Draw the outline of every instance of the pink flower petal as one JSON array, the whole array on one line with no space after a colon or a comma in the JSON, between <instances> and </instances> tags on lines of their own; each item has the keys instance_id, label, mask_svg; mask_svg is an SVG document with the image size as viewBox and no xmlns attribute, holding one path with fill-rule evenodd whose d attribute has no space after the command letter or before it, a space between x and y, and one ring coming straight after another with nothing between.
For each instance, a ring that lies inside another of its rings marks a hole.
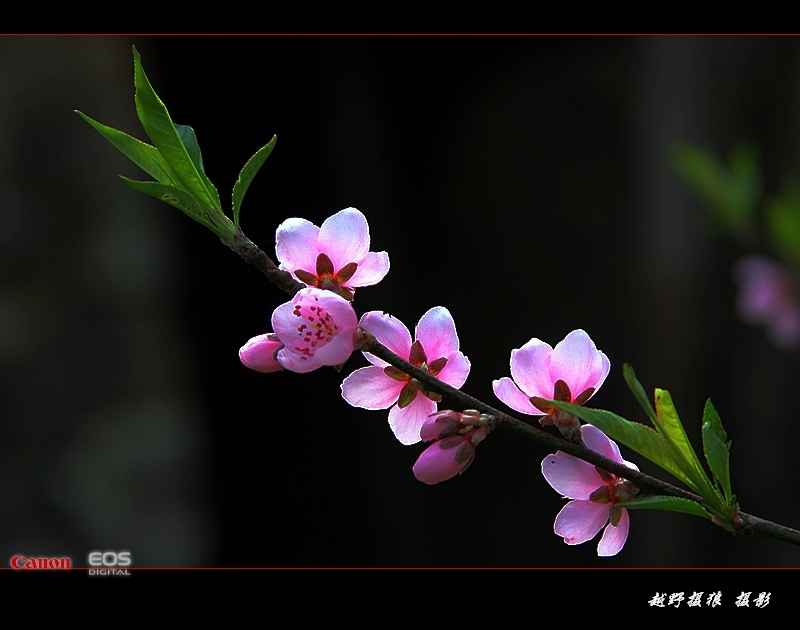
<instances>
[{"instance_id":1,"label":"pink flower petal","mask_svg":"<svg viewBox=\"0 0 800 630\"><path fill-rule=\"evenodd\" d=\"M592 539L608 521L611 508L610 504L599 504L586 500L574 500L567 503L557 515L554 526L555 533L564 538L564 542L569 545L577 545Z\"/></svg>"},{"instance_id":2,"label":"pink flower petal","mask_svg":"<svg viewBox=\"0 0 800 630\"><path fill-rule=\"evenodd\" d=\"M361 316L360 325L374 336L381 343L397 355L407 360L409 356L412 341L410 333L404 324L398 319L388 314L378 311L370 311ZM384 361L364 352L367 359L374 365L384 367L388 364Z\"/></svg>"},{"instance_id":3,"label":"pink flower petal","mask_svg":"<svg viewBox=\"0 0 800 630\"><path fill-rule=\"evenodd\" d=\"M581 427L581 433L583 441L588 448L607 458L619 463L624 463L617 445L600 430L592 425L586 424Z\"/></svg>"},{"instance_id":4,"label":"pink flower petal","mask_svg":"<svg viewBox=\"0 0 800 630\"><path fill-rule=\"evenodd\" d=\"M285 344L288 339L293 336L297 326L296 319L292 314L294 309L294 301L289 301L277 307L273 312L271 321L276 334L280 337L280 331L284 331L287 337L281 340Z\"/></svg>"},{"instance_id":5,"label":"pink flower petal","mask_svg":"<svg viewBox=\"0 0 800 630\"><path fill-rule=\"evenodd\" d=\"M247 367L258 372L267 373L278 371L283 369L275 357L276 353L283 345L280 341L271 341L272 334L263 334L252 338L239 350L239 356L242 363Z\"/></svg>"},{"instance_id":6,"label":"pink flower petal","mask_svg":"<svg viewBox=\"0 0 800 630\"><path fill-rule=\"evenodd\" d=\"M436 411L436 403L419 393L412 403L401 410L397 405L392 407L389 413L389 424L397 439L404 445L414 444L421 441L420 434L421 428L428 416Z\"/></svg>"},{"instance_id":7,"label":"pink flower petal","mask_svg":"<svg viewBox=\"0 0 800 630\"><path fill-rule=\"evenodd\" d=\"M315 301L331 315L340 331L350 331L355 332L358 325L358 317L349 301L330 291L311 289L306 289L305 291L315 291Z\"/></svg>"},{"instance_id":8,"label":"pink flower petal","mask_svg":"<svg viewBox=\"0 0 800 630\"><path fill-rule=\"evenodd\" d=\"M445 357L459 349L459 341L456 333L455 324L451 314L445 307L435 307L428 310L422 317L416 327L414 338L422 343L429 362L441 357Z\"/></svg>"},{"instance_id":9,"label":"pink flower petal","mask_svg":"<svg viewBox=\"0 0 800 630\"><path fill-rule=\"evenodd\" d=\"M364 215L355 208L347 208L338 212L325 220L320 228L318 240L319 250L325 252L334 264L335 271L351 262L358 262L368 253L370 241L368 224Z\"/></svg>"},{"instance_id":10,"label":"pink flower petal","mask_svg":"<svg viewBox=\"0 0 800 630\"><path fill-rule=\"evenodd\" d=\"M277 360L284 369L297 373L307 373L318 369L323 366L303 355L291 352L284 348L277 353Z\"/></svg>"},{"instance_id":11,"label":"pink flower petal","mask_svg":"<svg viewBox=\"0 0 800 630\"><path fill-rule=\"evenodd\" d=\"M291 273L299 269L315 273L317 256L320 252L317 243L319 228L308 221L300 218L290 218L279 225L276 234L276 255L280 264L280 268Z\"/></svg>"},{"instance_id":12,"label":"pink flower petal","mask_svg":"<svg viewBox=\"0 0 800 630\"><path fill-rule=\"evenodd\" d=\"M550 377L553 383L557 380L562 379L569 385L572 395L576 396L589 387L599 388L608 374L610 367L610 362L602 352L598 351L594 343L585 331L578 329L568 334L566 338L557 344L552 353L550 364Z\"/></svg>"},{"instance_id":13,"label":"pink flower petal","mask_svg":"<svg viewBox=\"0 0 800 630\"><path fill-rule=\"evenodd\" d=\"M388 254L384 251L380 252L368 252L364 258L358 263L358 267L354 275L345 284L350 287L362 287L371 286L378 283L388 272L390 267Z\"/></svg>"},{"instance_id":14,"label":"pink flower petal","mask_svg":"<svg viewBox=\"0 0 800 630\"><path fill-rule=\"evenodd\" d=\"M637 465L629 461L625 460L621 461L625 466L634 470L639 471L639 469Z\"/></svg>"},{"instance_id":15,"label":"pink flower petal","mask_svg":"<svg viewBox=\"0 0 800 630\"><path fill-rule=\"evenodd\" d=\"M345 378L341 385L342 397L353 406L371 410L387 409L396 402L405 383L387 376L382 367L371 366L358 369Z\"/></svg>"},{"instance_id":16,"label":"pink flower petal","mask_svg":"<svg viewBox=\"0 0 800 630\"><path fill-rule=\"evenodd\" d=\"M326 344L318 348L314 356L315 360L319 363L326 366L338 366L346 362L353 352L355 343L354 337L354 333L347 330L340 330L339 334L335 336Z\"/></svg>"},{"instance_id":17,"label":"pink flower petal","mask_svg":"<svg viewBox=\"0 0 800 630\"><path fill-rule=\"evenodd\" d=\"M554 391L554 381L550 376L550 363L553 350L549 345L539 339L533 338L519 349L511 350L511 375L518 387L529 396L536 396L552 400Z\"/></svg>"},{"instance_id":18,"label":"pink flower petal","mask_svg":"<svg viewBox=\"0 0 800 630\"><path fill-rule=\"evenodd\" d=\"M544 458L541 465L542 473L548 483L558 492L567 498L587 500L593 491L605 484L593 465L585 461L559 451Z\"/></svg>"},{"instance_id":19,"label":"pink flower petal","mask_svg":"<svg viewBox=\"0 0 800 630\"><path fill-rule=\"evenodd\" d=\"M438 375L439 379L455 388L459 388L465 383L471 368L471 364L468 358L462 352L455 352L447 357L448 361L446 365Z\"/></svg>"},{"instance_id":20,"label":"pink flower petal","mask_svg":"<svg viewBox=\"0 0 800 630\"><path fill-rule=\"evenodd\" d=\"M516 411L529 415L546 415L534 407L526 394L522 392L512 379L508 377L504 377L500 379L493 381L493 390L498 399Z\"/></svg>"},{"instance_id":21,"label":"pink flower petal","mask_svg":"<svg viewBox=\"0 0 800 630\"><path fill-rule=\"evenodd\" d=\"M620 521L616 527L609 523L606 527L597 547L598 556L605 557L616 555L623 548L628 536L630 523L628 510L622 508Z\"/></svg>"}]
</instances>

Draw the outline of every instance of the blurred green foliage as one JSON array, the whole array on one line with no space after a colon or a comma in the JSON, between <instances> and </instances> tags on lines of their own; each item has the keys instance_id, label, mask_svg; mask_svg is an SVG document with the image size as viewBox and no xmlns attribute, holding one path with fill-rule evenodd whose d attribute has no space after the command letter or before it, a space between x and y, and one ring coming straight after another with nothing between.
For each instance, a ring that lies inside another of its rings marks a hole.
<instances>
[{"instance_id":1,"label":"blurred green foliage","mask_svg":"<svg viewBox=\"0 0 800 630\"><path fill-rule=\"evenodd\" d=\"M741 143L732 150L729 160L725 163L710 153L689 143L681 142L673 146L669 156L672 167L686 182L700 199L704 201L714 225L722 231L723 235L749 248L756 246L763 248L765 253L781 261L797 275L800 271L800 181L789 177L779 193L770 195L765 193L759 152L749 144Z\"/></svg>"}]
</instances>

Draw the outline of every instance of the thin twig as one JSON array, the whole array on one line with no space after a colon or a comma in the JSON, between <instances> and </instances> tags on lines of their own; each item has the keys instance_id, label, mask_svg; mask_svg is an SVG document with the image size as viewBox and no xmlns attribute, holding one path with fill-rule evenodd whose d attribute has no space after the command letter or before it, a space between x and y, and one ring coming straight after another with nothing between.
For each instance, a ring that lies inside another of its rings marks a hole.
<instances>
[{"instance_id":1,"label":"thin twig","mask_svg":"<svg viewBox=\"0 0 800 630\"><path fill-rule=\"evenodd\" d=\"M253 265L257 268L272 282L279 288L292 296L306 286L293 278L291 274L282 270L273 262L271 258L242 233L238 232L231 241L220 240L248 263Z\"/></svg>"}]
</instances>

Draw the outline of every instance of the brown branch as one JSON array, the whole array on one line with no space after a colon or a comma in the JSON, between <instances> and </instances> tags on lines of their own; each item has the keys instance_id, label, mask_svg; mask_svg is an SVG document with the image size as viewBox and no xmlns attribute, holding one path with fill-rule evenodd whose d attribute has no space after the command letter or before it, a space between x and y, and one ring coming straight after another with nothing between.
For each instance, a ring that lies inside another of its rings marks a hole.
<instances>
[{"instance_id":1,"label":"brown branch","mask_svg":"<svg viewBox=\"0 0 800 630\"><path fill-rule=\"evenodd\" d=\"M290 273L282 270L256 245L240 231L236 233L231 241L220 240L227 246L236 253L246 262L255 266L272 282L279 288L292 296L305 286L293 278Z\"/></svg>"}]
</instances>

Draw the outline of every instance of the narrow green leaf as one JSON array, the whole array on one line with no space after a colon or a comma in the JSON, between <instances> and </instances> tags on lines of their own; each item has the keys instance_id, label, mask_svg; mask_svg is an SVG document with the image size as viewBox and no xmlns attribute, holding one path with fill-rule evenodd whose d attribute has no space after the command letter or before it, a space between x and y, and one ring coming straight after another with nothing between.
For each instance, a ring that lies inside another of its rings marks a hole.
<instances>
[{"instance_id":1,"label":"narrow green leaf","mask_svg":"<svg viewBox=\"0 0 800 630\"><path fill-rule=\"evenodd\" d=\"M196 136L195 132L191 126L186 125L174 124L175 128L191 160L198 172L203 173L204 171L202 156Z\"/></svg>"},{"instance_id":2,"label":"narrow green leaf","mask_svg":"<svg viewBox=\"0 0 800 630\"><path fill-rule=\"evenodd\" d=\"M703 415L704 423L708 422L715 433L722 442L727 442L728 438L727 434L723 427L721 420L714 406L709 398L706 402Z\"/></svg>"},{"instance_id":3,"label":"narrow green leaf","mask_svg":"<svg viewBox=\"0 0 800 630\"><path fill-rule=\"evenodd\" d=\"M254 154L243 167L235 184L232 191L232 205L233 223L238 228L240 224L239 221L239 216L244 195L258 171L272 151L276 143L276 136L274 135L270 142Z\"/></svg>"},{"instance_id":4,"label":"narrow green leaf","mask_svg":"<svg viewBox=\"0 0 800 630\"><path fill-rule=\"evenodd\" d=\"M731 504L733 500L730 478L730 445L718 414L710 399L708 399L704 408L702 432L704 453L710 469L715 478L722 488L727 504Z\"/></svg>"},{"instance_id":5,"label":"narrow green leaf","mask_svg":"<svg viewBox=\"0 0 800 630\"><path fill-rule=\"evenodd\" d=\"M163 103L153 89L143 69L139 54L134 45L135 97L137 114L148 136L175 174L177 180L175 184L206 205L221 212L219 201L208 188L189 155L185 146Z\"/></svg>"},{"instance_id":6,"label":"narrow green leaf","mask_svg":"<svg viewBox=\"0 0 800 630\"><path fill-rule=\"evenodd\" d=\"M657 423L657 415L655 410L641 383L637 379L632 366L627 363L623 363L623 374L625 382L642 408L655 426Z\"/></svg>"},{"instance_id":7,"label":"narrow green leaf","mask_svg":"<svg viewBox=\"0 0 800 630\"><path fill-rule=\"evenodd\" d=\"M165 185L158 182L139 181L120 176L121 180L132 189L145 193L181 210L190 217L212 230L219 236L228 240L232 238L234 232L231 222L226 225L212 212L207 211L202 202L194 198L188 193L174 186Z\"/></svg>"},{"instance_id":8,"label":"narrow green leaf","mask_svg":"<svg viewBox=\"0 0 800 630\"><path fill-rule=\"evenodd\" d=\"M609 411L593 409L557 401L547 401L555 406L567 411L584 421L595 426L605 433L608 437L633 450L659 466L697 492L697 489L693 481L673 458L671 449L662 436L652 429L642 424L630 421Z\"/></svg>"},{"instance_id":9,"label":"narrow green leaf","mask_svg":"<svg viewBox=\"0 0 800 630\"><path fill-rule=\"evenodd\" d=\"M76 110L76 113L80 116L111 143L143 170L160 182L166 184L174 185L174 180L169 167L155 147L145 143L123 132L100 123L81 112Z\"/></svg>"},{"instance_id":10,"label":"narrow green leaf","mask_svg":"<svg viewBox=\"0 0 800 630\"><path fill-rule=\"evenodd\" d=\"M189 194L175 186L165 185L158 182L139 181L120 176L121 180L132 189L145 193L179 209L195 220L212 229L213 225L208 218L207 214L200 203Z\"/></svg>"},{"instance_id":11,"label":"narrow green leaf","mask_svg":"<svg viewBox=\"0 0 800 630\"><path fill-rule=\"evenodd\" d=\"M696 502L685 498L658 495L639 498L626 502L620 502L617 506L629 509L650 509L679 512L698 516L706 519L710 518L710 514L703 506Z\"/></svg>"},{"instance_id":12,"label":"narrow green leaf","mask_svg":"<svg viewBox=\"0 0 800 630\"><path fill-rule=\"evenodd\" d=\"M196 135L192 127L185 125L174 125L180 138L183 143L192 162L203 180L205 185L212 193L216 202L217 207L221 207L219 196L217 189L205 174L202 157Z\"/></svg>"},{"instance_id":13,"label":"narrow green leaf","mask_svg":"<svg viewBox=\"0 0 800 630\"><path fill-rule=\"evenodd\" d=\"M707 474L703 468L679 418L671 397L668 391L656 388L655 393L655 404L659 421L656 427L659 432L670 445L673 453L673 457L679 464L684 472L693 480L696 491L712 506L721 507L724 503L724 499L710 481Z\"/></svg>"}]
</instances>

